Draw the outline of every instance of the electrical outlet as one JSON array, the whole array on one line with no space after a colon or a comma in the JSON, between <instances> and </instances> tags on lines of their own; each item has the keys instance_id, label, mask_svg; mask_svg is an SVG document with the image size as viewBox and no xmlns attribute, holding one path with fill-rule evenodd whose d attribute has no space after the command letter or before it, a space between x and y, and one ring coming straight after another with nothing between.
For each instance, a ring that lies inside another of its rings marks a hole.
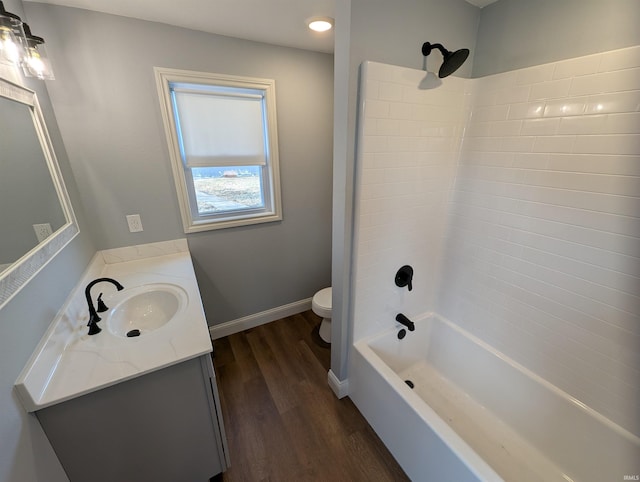
<instances>
[{"instance_id":1,"label":"electrical outlet","mask_svg":"<svg viewBox=\"0 0 640 482\"><path fill-rule=\"evenodd\" d=\"M50 223L45 223L41 224L34 224L33 226L38 242L42 242L52 234L52 229Z\"/></svg>"},{"instance_id":2,"label":"electrical outlet","mask_svg":"<svg viewBox=\"0 0 640 482\"><path fill-rule=\"evenodd\" d=\"M131 232L139 232L143 231L143 227L141 221L140 215L138 214L134 214L132 215L127 215L126 217L130 233Z\"/></svg>"}]
</instances>

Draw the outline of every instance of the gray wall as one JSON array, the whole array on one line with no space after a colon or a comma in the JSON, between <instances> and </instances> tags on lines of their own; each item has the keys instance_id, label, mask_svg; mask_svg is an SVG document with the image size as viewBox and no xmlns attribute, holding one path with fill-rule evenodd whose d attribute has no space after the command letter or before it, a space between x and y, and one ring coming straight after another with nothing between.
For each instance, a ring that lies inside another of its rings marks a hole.
<instances>
[{"instance_id":1,"label":"gray wall","mask_svg":"<svg viewBox=\"0 0 640 482\"><path fill-rule=\"evenodd\" d=\"M28 360L40 339L82 274L95 250L92 241L85 228L86 224L75 183L50 103L44 81L27 82L27 86L37 92L71 200L80 225L80 234L0 311L0 482L50 482L67 481L66 477L48 441L35 417L26 413L13 392L13 386L18 375ZM23 17L22 3L18 0L3 0L6 9Z\"/></svg>"},{"instance_id":2,"label":"gray wall","mask_svg":"<svg viewBox=\"0 0 640 482\"><path fill-rule=\"evenodd\" d=\"M331 186L333 55L280 47L199 32L171 26L71 8L29 3L26 7L33 29L44 35L56 72L56 81L48 87L85 209L92 220L91 229L99 249L104 249L184 237L153 73L156 66L276 79L283 212L284 221L194 234L188 237L209 324L220 323L311 297L315 291L330 284ZM129 233L124 215L140 213L144 229L143 233Z\"/></svg>"},{"instance_id":3,"label":"gray wall","mask_svg":"<svg viewBox=\"0 0 640 482\"><path fill-rule=\"evenodd\" d=\"M347 379L347 354L349 339L347 323L350 318L350 307L348 302L350 295L353 192L353 177L355 166L356 117L358 97L358 68L365 59L419 69L423 67L422 44L427 41L441 43L450 50L465 47L471 49L471 57L455 75L470 77L480 10L463 0L450 0L445 2L440 0L344 0L337 4L336 33L336 73L334 94L337 100L334 127L336 147L334 151L334 188L332 282L333 289L332 371L340 379ZM438 51L428 57L428 68L433 71L439 68L442 58Z\"/></svg>"},{"instance_id":4,"label":"gray wall","mask_svg":"<svg viewBox=\"0 0 640 482\"><path fill-rule=\"evenodd\" d=\"M363 60L370 60L417 69L423 68L423 58L421 48L424 42L441 43L450 51L465 47L471 50L471 56L455 75L463 77L471 77L480 10L463 0L449 0L445 2L438 0L399 0L391 2L387 0L351 0L351 43L350 50L352 67L357 68ZM443 58L439 52L435 51L427 58L429 71L437 71Z\"/></svg>"},{"instance_id":5,"label":"gray wall","mask_svg":"<svg viewBox=\"0 0 640 482\"><path fill-rule=\"evenodd\" d=\"M640 2L635 0L500 0L481 10L481 18L473 67L473 78L516 69L640 44Z\"/></svg>"}]
</instances>

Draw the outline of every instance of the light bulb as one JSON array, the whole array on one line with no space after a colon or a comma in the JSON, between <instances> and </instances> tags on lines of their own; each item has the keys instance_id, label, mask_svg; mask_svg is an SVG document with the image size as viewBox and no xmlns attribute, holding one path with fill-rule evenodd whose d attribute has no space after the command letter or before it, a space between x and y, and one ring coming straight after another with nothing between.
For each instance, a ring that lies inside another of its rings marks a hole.
<instances>
[{"instance_id":1,"label":"light bulb","mask_svg":"<svg viewBox=\"0 0 640 482\"><path fill-rule=\"evenodd\" d=\"M26 61L28 68L33 75L39 78L43 78L46 67L39 54L35 49L30 49L29 56Z\"/></svg>"},{"instance_id":2,"label":"light bulb","mask_svg":"<svg viewBox=\"0 0 640 482\"><path fill-rule=\"evenodd\" d=\"M39 52L38 48L34 47L29 47L28 55L24 60L22 65L24 74L29 77L35 77L44 80L51 80L55 79L49 60Z\"/></svg>"},{"instance_id":3,"label":"light bulb","mask_svg":"<svg viewBox=\"0 0 640 482\"><path fill-rule=\"evenodd\" d=\"M10 62L14 63L18 63L20 59L20 49L17 44L15 36L12 31L6 28L2 28L0 31L0 55Z\"/></svg>"}]
</instances>

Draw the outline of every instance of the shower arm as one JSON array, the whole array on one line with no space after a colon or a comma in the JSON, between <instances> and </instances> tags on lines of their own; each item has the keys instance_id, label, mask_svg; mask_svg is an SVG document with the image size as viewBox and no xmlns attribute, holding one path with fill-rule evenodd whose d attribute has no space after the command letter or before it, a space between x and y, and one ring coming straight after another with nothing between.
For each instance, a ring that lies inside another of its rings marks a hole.
<instances>
[{"instance_id":1,"label":"shower arm","mask_svg":"<svg viewBox=\"0 0 640 482\"><path fill-rule=\"evenodd\" d=\"M450 53L442 44L438 43L432 44L429 42L425 42L422 47L422 53L424 57L428 56L435 47L437 49L442 53L443 57L447 54L451 54Z\"/></svg>"}]
</instances>

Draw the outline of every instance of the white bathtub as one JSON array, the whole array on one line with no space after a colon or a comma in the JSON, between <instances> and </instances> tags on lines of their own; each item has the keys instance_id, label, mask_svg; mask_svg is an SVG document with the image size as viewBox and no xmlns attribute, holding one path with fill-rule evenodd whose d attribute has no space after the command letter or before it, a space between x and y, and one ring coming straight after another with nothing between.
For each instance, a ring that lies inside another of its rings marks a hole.
<instances>
[{"instance_id":1,"label":"white bathtub","mask_svg":"<svg viewBox=\"0 0 640 482\"><path fill-rule=\"evenodd\" d=\"M351 357L350 396L411 479L415 481L458 482L470 480L504 481L581 481L590 482L640 480L640 439L616 425L449 321L435 314L429 314L415 321L416 329L400 341L397 337L398 329L392 320L387 332L356 343ZM404 380L413 381L414 389L410 388Z\"/></svg>"}]
</instances>

